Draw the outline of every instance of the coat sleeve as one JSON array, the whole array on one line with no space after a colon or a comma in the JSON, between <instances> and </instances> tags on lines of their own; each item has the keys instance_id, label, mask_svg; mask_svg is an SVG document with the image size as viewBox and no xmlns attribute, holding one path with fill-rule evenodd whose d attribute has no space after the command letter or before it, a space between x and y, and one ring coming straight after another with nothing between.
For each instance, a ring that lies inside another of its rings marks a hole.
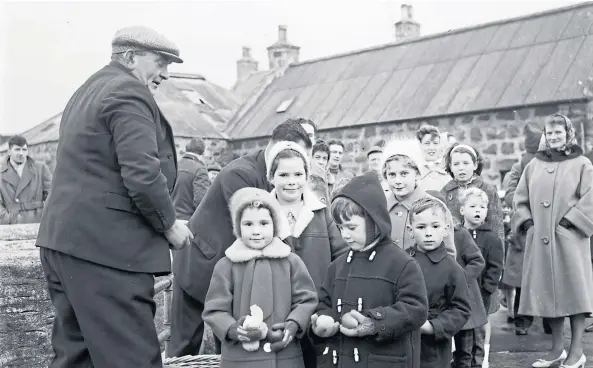
<instances>
[{"instance_id":1,"label":"coat sleeve","mask_svg":"<svg viewBox=\"0 0 593 368\"><path fill-rule=\"evenodd\" d=\"M328 270L324 280L321 285L318 297L319 298L319 302L315 313L319 315L326 315L331 317L335 320L338 320L339 317L336 310L333 307L333 302L332 297L336 274L336 262L340 261L338 260L331 263Z\"/></svg>"},{"instance_id":2,"label":"coat sleeve","mask_svg":"<svg viewBox=\"0 0 593 368\"><path fill-rule=\"evenodd\" d=\"M233 292L234 286L232 280L232 263L225 257L220 260L216 264L213 272L210 284L205 300L204 310L202 314L203 319L210 327L217 338L222 341L228 341L227 336L230 327L238 321L232 315L233 299Z\"/></svg>"},{"instance_id":3,"label":"coat sleeve","mask_svg":"<svg viewBox=\"0 0 593 368\"><path fill-rule=\"evenodd\" d=\"M529 220L533 220L529 198L530 172L530 168L535 160L532 160L525 168L519 180L513 199L513 208L514 212L511 221L511 231L515 234L521 234L524 232L520 229L524 223Z\"/></svg>"},{"instance_id":4,"label":"coat sleeve","mask_svg":"<svg viewBox=\"0 0 593 368\"><path fill-rule=\"evenodd\" d=\"M173 226L176 218L176 212L167 185L167 180L161 170L157 140L157 128L150 101L152 97L148 89L140 89L136 83L126 82L114 87L113 91L103 100L100 115L106 122L112 134L117 160L120 166L121 177L130 197L141 213L157 232L164 232Z\"/></svg>"},{"instance_id":5,"label":"coat sleeve","mask_svg":"<svg viewBox=\"0 0 593 368\"><path fill-rule=\"evenodd\" d=\"M328 232L331 251L331 260L333 261L339 257L339 256L348 252L349 248L348 244L344 241L338 228L329 212L329 209L325 208L326 223L328 224L327 230Z\"/></svg>"},{"instance_id":6,"label":"coat sleeve","mask_svg":"<svg viewBox=\"0 0 593 368\"><path fill-rule=\"evenodd\" d=\"M48 166L44 163L42 163L42 201L46 201L47 198L51 187L52 175L51 171L50 171Z\"/></svg>"},{"instance_id":7,"label":"coat sleeve","mask_svg":"<svg viewBox=\"0 0 593 368\"><path fill-rule=\"evenodd\" d=\"M289 257L291 268L291 280L292 310L286 320L291 320L297 323L300 328L298 337L301 338L307 331L311 315L314 313L318 305L318 300L316 288L312 279L309 274L303 261L292 252Z\"/></svg>"},{"instance_id":8,"label":"coat sleeve","mask_svg":"<svg viewBox=\"0 0 593 368\"><path fill-rule=\"evenodd\" d=\"M579 195L580 197L576 205L571 208L564 217L572 223L585 237L589 238L593 236L593 165L589 162L582 164L579 187Z\"/></svg>"},{"instance_id":9,"label":"coat sleeve","mask_svg":"<svg viewBox=\"0 0 593 368\"><path fill-rule=\"evenodd\" d=\"M498 286L503 269L504 255L504 248L502 242L493 234L488 234L490 235L487 240L489 247L488 255L486 261L484 275L482 281L482 288L491 294L495 292Z\"/></svg>"},{"instance_id":10,"label":"coat sleeve","mask_svg":"<svg viewBox=\"0 0 593 368\"><path fill-rule=\"evenodd\" d=\"M505 176L502 185L506 192L504 200L507 206L512 207L513 205L513 198L518 184L521 176L521 162L516 162L518 163L513 164L510 171Z\"/></svg>"},{"instance_id":11,"label":"coat sleeve","mask_svg":"<svg viewBox=\"0 0 593 368\"><path fill-rule=\"evenodd\" d=\"M463 249L460 254L465 264L464 270L468 281L477 280L481 274L485 266L485 261L481 254L481 252L470 234L465 228L461 228L458 232L458 236L456 238L456 242L459 242L460 249Z\"/></svg>"},{"instance_id":12,"label":"coat sleeve","mask_svg":"<svg viewBox=\"0 0 593 368\"><path fill-rule=\"evenodd\" d=\"M501 242L505 240L504 227L504 217L502 209L501 202L496 189L493 185L485 184L484 188L484 192L487 194L489 202L488 205L488 213L487 217L491 226L493 231L499 236Z\"/></svg>"},{"instance_id":13,"label":"coat sleeve","mask_svg":"<svg viewBox=\"0 0 593 368\"><path fill-rule=\"evenodd\" d=\"M193 203L195 208L197 208L201 202L211 184L208 175L207 169L202 165L196 172L192 181L193 195Z\"/></svg>"},{"instance_id":14,"label":"coat sleeve","mask_svg":"<svg viewBox=\"0 0 593 368\"><path fill-rule=\"evenodd\" d=\"M7 209L6 206L5 201L1 193L0 194L0 225L7 225L11 224L10 214Z\"/></svg>"},{"instance_id":15,"label":"coat sleeve","mask_svg":"<svg viewBox=\"0 0 593 368\"><path fill-rule=\"evenodd\" d=\"M367 315L374 321L376 334L375 339L377 342L390 341L419 328L426 322L428 313L428 304L426 286L423 274L421 268L415 260L410 260L404 267L394 287L394 293L396 296L396 303L390 306L373 308L368 310Z\"/></svg>"},{"instance_id":16,"label":"coat sleeve","mask_svg":"<svg viewBox=\"0 0 593 368\"><path fill-rule=\"evenodd\" d=\"M220 180L220 186L224 200L227 205L230 203L230 199L234 193L240 189L247 187L258 187L258 183L250 178L254 175L250 175L246 170L240 169L236 169L231 171L227 171L218 175L215 180Z\"/></svg>"},{"instance_id":17,"label":"coat sleeve","mask_svg":"<svg viewBox=\"0 0 593 368\"><path fill-rule=\"evenodd\" d=\"M447 302L447 308L437 315L436 317L428 320L433 325L435 340L445 340L450 339L459 331L464 327L471 314L471 308L469 298L469 291L465 274L462 268L454 263L455 268L452 269L450 280L446 287L445 294Z\"/></svg>"}]
</instances>

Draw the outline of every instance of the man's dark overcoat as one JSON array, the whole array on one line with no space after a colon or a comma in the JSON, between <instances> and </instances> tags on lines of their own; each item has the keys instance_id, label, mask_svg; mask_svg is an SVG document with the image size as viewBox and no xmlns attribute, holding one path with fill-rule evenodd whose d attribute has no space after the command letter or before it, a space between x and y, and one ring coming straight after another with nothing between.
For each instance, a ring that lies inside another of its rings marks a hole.
<instances>
[{"instance_id":1,"label":"man's dark overcoat","mask_svg":"<svg viewBox=\"0 0 593 368\"><path fill-rule=\"evenodd\" d=\"M149 89L118 62L111 62L88 79L75 93L64 110L60 127L55 169L49 197L45 206L36 244L88 261L113 268L127 271L159 274L171 272L169 245L163 233L175 223L175 210L170 194L175 182L177 170L175 148L171 127L159 109Z\"/></svg>"},{"instance_id":2,"label":"man's dark overcoat","mask_svg":"<svg viewBox=\"0 0 593 368\"><path fill-rule=\"evenodd\" d=\"M189 220L202 200L211 184L209 179L206 165L195 155L187 153L179 160L178 167L178 174L176 184L173 190L172 195L177 214L177 218L184 220Z\"/></svg>"},{"instance_id":3,"label":"man's dark overcoat","mask_svg":"<svg viewBox=\"0 0 593 368\"><path fill-rule=\"evenodd\" d=\"M229 209L229 198L238 190L245 187L253 187L269 191L271 187L266 178L266 167L264 150L246 155L233 161L223 168L215 179L193 215L190 219L188 225L194 235L194 239L191 245L182 249L176 253L174 264L174 271L175 279L184 291L198 301L204 302L214 267L224 255L225 250L235 241Z\"/></svg>"}]
</instances>

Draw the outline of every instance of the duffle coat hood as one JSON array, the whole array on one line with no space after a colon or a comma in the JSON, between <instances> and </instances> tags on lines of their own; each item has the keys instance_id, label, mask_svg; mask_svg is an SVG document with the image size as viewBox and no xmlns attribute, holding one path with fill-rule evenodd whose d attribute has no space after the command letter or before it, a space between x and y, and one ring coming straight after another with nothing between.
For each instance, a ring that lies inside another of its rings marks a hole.
<instances>
[{"instance_id":1,"label":"duffle coat hood","mask_svg":"<svg viewBox=\"0 0 593 368\"><path fill-rule=\"evenodd\" d=\"M391 224L380 182L375 174L367 173L351 180L337 195L347 197L361 206L373 220L379 230L377 245L365 251L355 252L351 251L341 256L331 264L321 288L318 314L330 316L339 322L342 315L354 309L371 318L375 326L375 334L364 338L348 337L339 332L331 338L323 339L312 335L317 347L318 367L363 368L394 368L418 368L420 364L420 340L419 327L426 321L428 305L424 280L420 266L406 252L394 245L390 237Z\"/></svg>"}]
</instances>

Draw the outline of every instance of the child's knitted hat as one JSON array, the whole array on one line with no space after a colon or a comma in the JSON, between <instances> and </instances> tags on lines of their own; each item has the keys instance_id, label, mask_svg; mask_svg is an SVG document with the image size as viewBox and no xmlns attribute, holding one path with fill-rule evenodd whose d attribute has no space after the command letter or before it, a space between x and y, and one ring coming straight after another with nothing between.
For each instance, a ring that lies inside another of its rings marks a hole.
<instances>
[{"instance_id":1,"label":"child's knitted hat","mask_svg":"<svg viewBox=\"0 0 593 368\"><path fill-rule=\"evenodd\" d=\"M269 210L273 221L274 229L274 236L284 240L289 234L289 225L285 216L283 216L281 207L276 198L270 193L261 189L250 187L240 189L234 193L230 199L229 209L231 216L233 228L233 233L237 238L241 238L240 223L242 214L246 207L265 208Z\"/></svg>"},{"instance_id":2,"label":"child's knitted hat","mask_svg":"<svg viewBox=\"0 0 593 368\"><path fill-rule=\"evenodd\" d=\"M307 153L303 147L298 144L294 142L288 141L280 141L273 145L268 154L266 161L267 178L270 180L272 179L272 175L271 171L273 162L280 152L288 149L293 150L299 153L302 157L304 159L306 175L308 176L310 172L310 161Z\"/></svg>"},{"instance_id":3,"label":"child's knitted hat","mask_svg":"<svg viewBox=\"0 0 593 368\"><path fill-rule=\"evenodd\" d=\"M389 141L386 145L383 151L382 162L381 168L382 167L383 176L385 179L385 166L389 158L398 155L406 156L415 164L419 171L421 171L425 164L424 156L419 141L414 139L399 138Z\"/></svg>"}]
</instances>

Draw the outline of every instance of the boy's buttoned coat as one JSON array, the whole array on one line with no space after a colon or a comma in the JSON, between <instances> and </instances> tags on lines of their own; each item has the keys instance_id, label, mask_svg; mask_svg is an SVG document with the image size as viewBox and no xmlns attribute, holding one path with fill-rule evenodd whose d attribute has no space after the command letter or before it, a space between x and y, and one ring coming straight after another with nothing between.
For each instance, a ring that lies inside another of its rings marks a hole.
<instances>
[{"instance_id":1,"label":"boy's buttoned coat","mask_svg":"<svg viewBox=\"0 0 593 368\"><path fill-rule=\"evenodd\" d=\"M466 279L464 271L454 258L448 255L443 245L437 249L426 253L410 247L409 252L418 263L423 273L426 285L429 309L428 314L428 321L433 325L434 335L421 334L421 368L437 368L448 367L452 358L451 345L451 339L467 322L471 314L471 309Z\"/></svg>"},{"instance_id":2,"label":"boy's buttoned coat","mask_svg":"<svg viewBox=\"0 0 593 368\"><path fill-rule=\"evenodd\" d=\"M525 221L532 220L535 224L527 232L526 236L521 299L519 314L546 317L558 317L593 312L593 275L589 239L593 234L593 165L585 156L579 156L556 162L542 160L539 153L525 168L514 196L515 213L512 220L514 232L524 232L521 228ZM573 224L575 228L567 229L558 224L563 217Z\"/></svg>"},{"instance_id":3,"label":"boy's buttoned coat","mask_svg":"<svg viewBox=\"0 0 593 368\"><path fill-rule=\"evenodd\" d=\"M462 330L467 330L482 326L487 323L487 316L482 299L478 281L485 266L485 262L478 247L475 243L467 229L461 227L457 227L454 232L454 238L457 249L457 261L465 271L471 309L471 316Z\"/></svg>"}]
</instances>

